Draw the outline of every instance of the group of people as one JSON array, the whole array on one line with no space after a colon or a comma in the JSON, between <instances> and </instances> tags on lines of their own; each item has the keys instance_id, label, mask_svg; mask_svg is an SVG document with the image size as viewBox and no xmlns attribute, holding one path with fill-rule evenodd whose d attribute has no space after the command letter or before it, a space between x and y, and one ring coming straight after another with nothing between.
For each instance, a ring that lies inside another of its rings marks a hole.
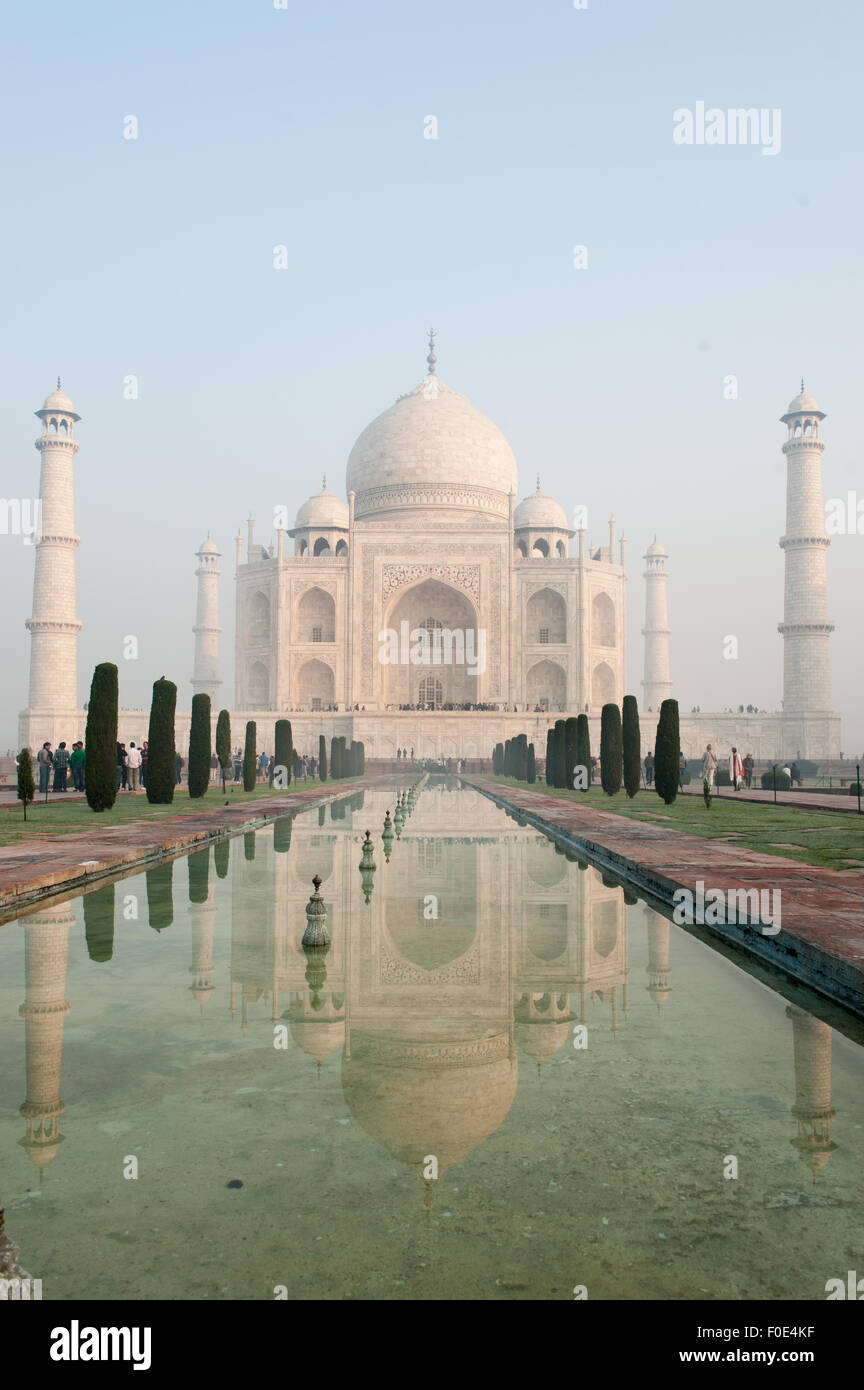
<instances>
[{"instance_id":1,"label":"group of people","mask_svg":"<svg viewBox=\"0 0 864 1390\"><path fill-rule=\"evenodd\" d=\"M752 784L752 779L755 763L752 753L747 753L743 759L735 746L733 746L728 757L728 769L730 784L736 792L743 786L749 790ZM702 775L703 783L707 783L709 789L713 789L718 766L718 760L710 743L706 747L702 760Z\"/></svg>"},{"instance_id":2,"label":"group of people","mask_svg":"<svg viewBox=\"0 0 864 1390\"><path fill-rule=\"evenodd\" d=\"M37 753L37 765L39 781L39 793L45 793L50 789L56 792L65 792L69 790L68 779L71 773L73 791L84 791L85 783L85 753L83 740L74 742L70 751L65 741L61 741L55 751L50 742L46 741Z\"/></svg>"}]
</instances>

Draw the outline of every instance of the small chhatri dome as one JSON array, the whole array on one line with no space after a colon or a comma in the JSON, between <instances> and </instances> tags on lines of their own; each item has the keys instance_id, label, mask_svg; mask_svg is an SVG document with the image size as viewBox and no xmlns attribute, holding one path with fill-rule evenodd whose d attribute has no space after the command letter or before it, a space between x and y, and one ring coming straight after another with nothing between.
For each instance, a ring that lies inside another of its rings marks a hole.
<instances>
[{"instance_id":1,"label":"small chhatri dome","mask_svg":"<svg viewBox=\"0 0 864 1390\"><path fill-rule=\"evenodd\" d=\"M348 530L349 515L347 504L338 497L328 491L325 476L322 489L302 504L298 511L294 529L312 526L323 527L336 527Z\"/></svg>"},{"instance_id":2,"label":"small chhatri dome","mask_svg":"<svg viewBox=\"0 0 864 1390\"><path fill-rule=\"evenodd\" d=\"M203 541L196 553L197 555L207 554L220 555L217 545L212 541L208 535L207 539Z\"/></svg>"},{"instance_id":3,"label":"small chhatri dome","mask_svg":"<svg viewBox=\"0 0 864 1390\"><path fill-rule=\"evenodd\" d=\"M658 543L655 535L654 541L648 548L646 552L646 556L661 555L666 557L667 553L662 545Z\"/></svg>"},{"instance_id":4,"label":"small chhatri dome","mask_svg":"<svg viewBox=\"0 0 864 1390\"><path fill-rule=\"evenodd\" d=\"M536 529L540 528L569 529L565 512L558 502L540 491L540 479L538 474L536 491L517 505L514 511L514 525L516 529L530 527Z\"/></svg>"},{"instance_id":5,"label":"small chhatri dome","mask_svg":"<svg viewBox=\"0 0 864 1390\"><path fill-rule=\"evenodd\" d=\"M68 396L60 387L60 380L58 376L57 389L47 396L41 410L34 413L39 417L52 412L60 412L73 417L76 421L81 418L77 413L73 404Z\"/></svg>"},{"instance_id":6,"label":"small chhatri dome","mask_svg":"<svg viewBox=\"0 0 864 1390\"><path fill-rule=\"evenodd\" d=\"M780 420L786 421L787 417L799 414L807 414L816 415L819 419L826 418L814 398L805 392L803 378L801 379L801 392L789 402L786 413Z\"/></svg>"}]
</instances>

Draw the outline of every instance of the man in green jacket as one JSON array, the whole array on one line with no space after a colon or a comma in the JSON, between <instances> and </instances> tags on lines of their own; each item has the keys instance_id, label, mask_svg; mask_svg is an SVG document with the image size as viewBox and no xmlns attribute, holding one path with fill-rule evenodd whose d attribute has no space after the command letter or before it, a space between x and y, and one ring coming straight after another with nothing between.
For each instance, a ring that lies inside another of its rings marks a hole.
<instances>
[{"instance_id":1,"label":"man in green jacket","mask_svg":"<svg viewBox=\"0 0 864 1390\"><path fill-rule=\"evenodd\" d=\"M83 742L79 741L74 744L70 757L70 766L72 777L73 790L83 792L85 788L85 751Z\"/></svg>"}]
</instances>

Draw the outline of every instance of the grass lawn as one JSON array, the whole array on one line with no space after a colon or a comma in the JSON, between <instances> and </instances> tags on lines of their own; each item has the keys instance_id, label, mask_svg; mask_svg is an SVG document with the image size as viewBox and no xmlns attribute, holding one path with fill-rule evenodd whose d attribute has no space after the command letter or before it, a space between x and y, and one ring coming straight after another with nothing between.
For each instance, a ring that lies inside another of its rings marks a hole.
<instances>
[{"instance_id":1,"label":"grass lawn","mask_svg":"<svg viewBox=\"0 0 864 1390\"><path fill-rule=\"evenodd\" d=\"M168 805L150 805L144 793L119 793L112 809L97 814L91 811L85 800L62 802L56 797L46 803L38 799L28 807L26 824L19 801L0 811L0 845L14 844L31 837L56 836L123 825L133 821L147 821L223 808L226 802L231 806L281 795L265 784L258 784L253 791L246 793L240 784L228 783L224 797L220 786L210 787L202 798L191 799L184 784L175 789L174 802ZM325 792L349 786L361 778L348 778L322 784L312 777L304 782L302 777L298 783L292 782L286 796L293 790L321 790Z\"/></svg>"},{"instance_id":2,"label":"grass lawn","mask_svg":"<svg viewBox=\"0 0 864 1390\"><path fill-rule=\"evenodd\" d=\"M856 869L864 872L864 818L853 814L801 809L787 806L735 802L733 792L713 798L711 808L707 810L701 797L691 796L679 797L668 807L654 791L640 790L632 801L623 790L614 797L607 796L598 785L585 792L553 789L540 782L531 785L506 777L491 776L490 780L505 786L531 791L679 831L740 845L745 848L834 869Z\"/></svg>"}]
</instances>

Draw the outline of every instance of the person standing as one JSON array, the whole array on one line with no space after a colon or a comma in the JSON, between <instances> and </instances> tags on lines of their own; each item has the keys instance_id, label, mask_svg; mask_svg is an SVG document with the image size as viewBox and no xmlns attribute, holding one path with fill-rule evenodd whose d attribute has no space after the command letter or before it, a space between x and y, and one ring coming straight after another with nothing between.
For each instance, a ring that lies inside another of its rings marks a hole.
<instances>
[{"instance_id":1,"label":"person standing","mask_svg":"<svg viewBox=\"0 0 864 1390\"><path fill-rule=\"evenodd\" d=\"M70 764L73 790L80 792L85 790L84 778L85 768L85 752L83 743L79 741L74 744L70 757Z\"/></svg>"},{"instance_id":2,"label":"person standing","mask_svg":"<svg viewBox=\"0 0 864 1390\"><path fill-rule=\"evenodd\" d=\"M146 789L146 779L148 756L148 744L145 740L141 747L140 785L142 789Z\"/></svg>"},{"instance_id":3,"label":"person standing","mask_svg":"<svg viewBox=\"0 0 864 1390\"><path fill-rule=\"evenodd\" d=\"M730 753L729 760L729 775L731 784L736 792L739 790L739 783L743 776L743 767L742 760L735 746L733 746Z\"/></svg>"},{"instance_id":4,"label":"person standing","mask_svg":"<svg viewBox=\"0 0 864 1390\"><path fill-rule=\"evenodd\" d=\"M653 754L650 749L644 760L644 765L645 781L646 787L650 787L653 783L654 775L654 761Z\"/></svg>"},{"instance_id":5,"label":"person standing","mask_svg":"<svg viewBox=\"0 0 864 1390\"><path fill-rule=\"evenodd\" d=\"M682 750L679 753L679 788L683 793L684 785L684 776L687 769L687 760Z\"/></svg>"},{"instance_id":6,"label":"person standing","mask_svg":"<svg viewBox=\"0 0 864 1390\"><path fill-rule=\"evenodd\" d=\"M67 792L67 771L69 766L70 756L65 741L61 741L55 754L53 764L54 770L53 791L58 792Z\"/></svg>"},{"instance_id":7,"label":"person standing","mask_svg":"<svg viewBox=\"0 0 864 1390\"><path fill-rule=\"evenodd\" d=\"M234 782L239 783L241 779L243 762L243 757L242 750L238 748L234 756Z\"/></svg>"},{"instance_id":8,"label":"person standing","mask_svg":"<svg viewBox=\"0 0 864 1390\"><path fill-rule=\"evenodd\" d=\"M755 763L752 753L748 753L743 760L743 766L745 786L749 791L752 784L752 779Z\"/></svg>"},{"instance_id":9,"label":"person standing","mask_svg":"<svg viewBox=\"0 0 864 1390\"><path fill-rule=\"evenodd\" d=\"M37 761L39 772L39 792L44 793L48 792L51 768L53 763L54 756L51 750L51 743L46 741L37 754Z\"/></svg>"},{"instance_id":10,"label":"person standing","mask_svg":"<svg viewBox=\"0 0 864 1390\"><path fill-rule=\"evenodd\" d=\"M138 775L141 764L141 752L132 741L130 745L126 758L127 778L127 790L137 792L138 788Z\"/></svg>"},{"instance_id":11,"label":"person standing","mask_svg":"<svg viewBox=\"0 0 864 1390\"><path fill-rule=\"evenodd\" d=\"M709 789L713 789L717 765L717 760L710 742L706 747L702 762L702 776L703 782L707 782Z\"/></svg>"},{"instance_id":12,"label":"person standing","mask_svg":"<svg viewBox=\"0 0 864 1390\"><path fill-rule=\"evenodd\" d=\"M183 766L183 760L182 756L179 752L175 752L175 784L178 785L181 783L182 770Z\"/></svg>"}]
</instances>

